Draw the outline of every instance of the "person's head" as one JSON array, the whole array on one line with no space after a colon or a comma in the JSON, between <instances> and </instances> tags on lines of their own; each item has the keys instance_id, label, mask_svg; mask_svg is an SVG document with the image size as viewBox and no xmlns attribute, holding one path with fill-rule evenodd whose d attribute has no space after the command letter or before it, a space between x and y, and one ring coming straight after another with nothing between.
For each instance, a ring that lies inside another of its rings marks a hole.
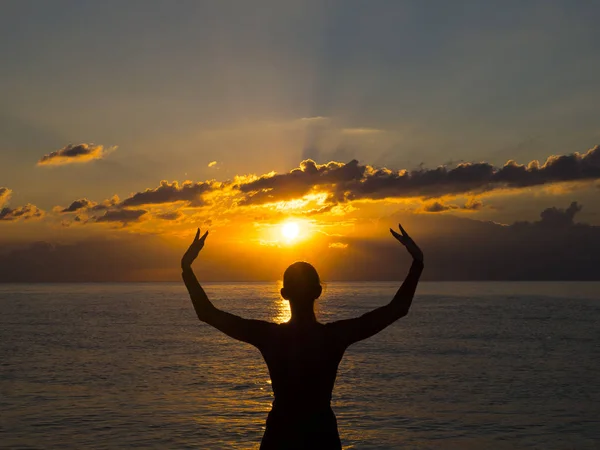
<instances>
[{"instance_id":1,"label":"person's head","mask_svg":"<svg viewBox=\"0 0 600 450\"><path fill-rule=\"evenodd\" d=\"M322 289L319 276L315 268L309 263L300 261L289 266L284 273L283 280L283 287L280 292L283 298L291 302L312 302L321 296Z\"/></svg>"}]
</instances>

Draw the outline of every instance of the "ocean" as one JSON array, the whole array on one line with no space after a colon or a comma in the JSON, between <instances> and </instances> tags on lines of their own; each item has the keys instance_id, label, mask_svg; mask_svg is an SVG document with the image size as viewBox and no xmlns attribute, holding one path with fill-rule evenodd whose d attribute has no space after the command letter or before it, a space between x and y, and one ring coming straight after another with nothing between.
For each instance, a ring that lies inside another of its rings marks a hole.
<instances>
[{"instance_id":1,"label":"ocean","mask_svg":"<svg viewBox=\"0 0 600 450\"><path fill-rule=\"evenodd\" d=\"M12 449L116 449L123 448L198 449L250 449L258 447L272 398L268 372L257 348L231 339L197 320L183 283L120 283L116 284L0 284L0 447ZM420 283L410 314L374 337L350 347L341 363L332 403L345 449L600 449L600 283L426 283ZM242 316L282 322L290 316L286 301L280 300L277 283L206 283L205 288L214 305ZM325 322L356 316L391 300L399 283L344 283L328 283L317 307L318 317Z\"/></svg>"}]
</instances>

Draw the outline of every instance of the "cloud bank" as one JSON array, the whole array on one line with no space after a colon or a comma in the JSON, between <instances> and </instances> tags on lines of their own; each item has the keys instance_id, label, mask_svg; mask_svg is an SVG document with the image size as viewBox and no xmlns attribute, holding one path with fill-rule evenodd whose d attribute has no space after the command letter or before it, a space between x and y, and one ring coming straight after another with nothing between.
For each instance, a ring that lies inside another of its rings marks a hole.
<instances>
[{"instance_id":1,"label":"cloud bank","mask_svg":"<svg viewBox=\"0 0 600 450\"><path fill-rule=\"evenodd\" d=\"M45 155L38 161L37 165L41 166L56 165L62 165L74 163L83 163L103 158L117 148L114 147L105 148L101 145L83 143L78 145L72 145L70 144L63 148Z\"/></svg>"},{"instance_id":2,"label":"cloud bank","mask_svg":"<svg viewBox=\"0 0 600 450\"><path fill-rule=\"evenodd\" d=\"M568 208L551 207L542 211L539 220L530 222L517 222L511 225L506 225L450 215L424 214L389 218L389 223L402 222L417 241L425 253L426 265L423 279L440 281L481 280L600 280L600 227L576 222L575 216L583 207L574 201ZM337 241L348 245L341 256L325 253L319 255L319 264L330 267L323 279L348 280L358 279L373 280L400 280L404 273L402 269L407 263L406 256L386 239L370 239L359 236L336 237Z\"/></svg>"},{"instance_id":3,"label":"cloud bank","mask_svg":"<svg viewBox=\"0 0 600 450\"><path fill-rule=\"evenodd\" d=\"M177 182L160 181L160 186L133 193L122 201L115 197L98 204L86 198L77 199L67 207L57 209L64 213L105 210L111 213L89 222L116 222L118 218L124 218L123 223L130 223L141 218L143 214L137 216L128 210L142 207L152 213L154 217L165 220L177 220L181 215L166 211L162 207L173 204L178 208L214 207L206 213L216 213L238 207L265 206L280 202L300 201L294 212L301 215L314 216L332 212L336 206L358 200L419 199L424 203L419 212L436 213L448 211L478 211L484 207L478 196L495 192L516 191L532 187L572 182L587 182L600 179L600 145L582 153L549 156L543 164L535 160L523 165L511 160L500 168L486 162L460 163L454 166L441 166L433 169L395 170L360 164L356 159L346 163L332 161L326 164L318 164L310 159L302 161L298 167L286 173L238 176L231 181ZM468 196L472 198L462 205L447 203L447 196Z\"/></svg>"},{"instance_id":4,"label":"cloud bank","mask_svg":"<svg viewBox=\"0 0 600 450\"><path fill-rule=\"evenodd\" d=\"M539 220L505 225L449 215L400 213L387 218L390 224L402 222L424 250L426 257L425 280L600 280L600 227L575 222L582 205L574 201L569 207L548 207L541 212ZM159 235L145 236L126 233L110 238L94 238L75 244L54 244L43 242L26 245L0 246L0 281L124 281L179 280L179 259L189 242L173 246L173 242L163 241ZM373 235L358 233L348 236L320 234L313 240L304 257L315 263L324 280L402 280L410 264L410 258L382 224L381 233ZM283 256L278 247L244 246L236 242L221 241L219 245L207 245L202 264L203 277L207 280L277 280L293 258ZM116 216L108 214L105 221L117 220ZM248 260L265 262L261 264L248 264Z\"/></svg>"},{"instance_id":5,"label":"cloud bank","mask_svg":"<svg viewBox=\"0 0 600 450\"><path fill-rule=\"evenodd\" d=\"M237 188L246 196L239 204L250 205L270 203L298 198L314 191L328 191L330 203L367 199L375 200L389 198L418 198L431 199L451 195L477 194L502 189L511 189L515 190L531 187L564 182L587 181L600 179L600 145L582 154L576 152L568 155L551 155L542 165L537 161L532 161L525 165L519 164L512 160L508 161L503 167L498 168L486 162L472 163L462 163L452 168L441 166L434 169L402 170L380 169L367 165L361 165L356 159L345 164L334 162L320 165L311 160L304 160L299 167L285 174L265 175L246 183L239 184Z\"/></svg>"},{"instance_id":6,"label":"cloud bank","mask_svg":"<svg viewBox=\"0 0 600 450\"><path fill-rule=\"evenodd\" d=\"M182 202L183 206L196 207L205 206L207 203L202 196L214 189L217 184L210 182L203 182L195 183L187 181L180 185L175 181L170 183L164 179L157 188L151 188L133 194L121 201L117 196L98 204L86 198L82 198L74 201L66 208L57 207L58 212L64 213L107 211L104 215L92 218L88 223L99 222L120 222L123 226L148 218L143 216L149 211L135 208L143 206L159 206ZM156 213L158 219L174 221L182 217L183 213L179 211Z\"/></svg>"}]
</instances>

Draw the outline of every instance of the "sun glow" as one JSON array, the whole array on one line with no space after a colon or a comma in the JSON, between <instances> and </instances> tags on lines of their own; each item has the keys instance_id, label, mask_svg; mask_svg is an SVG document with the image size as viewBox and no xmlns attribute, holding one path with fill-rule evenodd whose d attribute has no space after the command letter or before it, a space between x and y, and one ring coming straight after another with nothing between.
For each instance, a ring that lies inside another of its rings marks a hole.
<instances>
[{"instance_id":1,"label":"sun glow","mask_svg":"<svg viewBox=\"0 0 600 450\"><path fill-rule=\"evenodd\" d=\"M286 223L282 224L281 231L282 236L289 241L293 241L293 240L297 239L300 231L298 223L294 222L284 222Z\"/></svg>"}]
</instances>

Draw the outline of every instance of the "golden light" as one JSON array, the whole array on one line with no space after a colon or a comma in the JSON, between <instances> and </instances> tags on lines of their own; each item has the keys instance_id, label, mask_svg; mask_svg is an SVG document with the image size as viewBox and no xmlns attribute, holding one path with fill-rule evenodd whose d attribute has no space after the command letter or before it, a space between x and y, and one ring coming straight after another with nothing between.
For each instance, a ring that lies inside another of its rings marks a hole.
<instances>
[{"instance_id":1,"label":"golden light","mask_svg":"<svg viewBox=\"0 0 600 450\"><path fill-rule=\"evenodd\" d=\"M298 223L294 222L287 222L282 225L281 230L281 234L288 240L293 240L297 238L299 234L300 229Z\"/></svg>"}]
</instances>

